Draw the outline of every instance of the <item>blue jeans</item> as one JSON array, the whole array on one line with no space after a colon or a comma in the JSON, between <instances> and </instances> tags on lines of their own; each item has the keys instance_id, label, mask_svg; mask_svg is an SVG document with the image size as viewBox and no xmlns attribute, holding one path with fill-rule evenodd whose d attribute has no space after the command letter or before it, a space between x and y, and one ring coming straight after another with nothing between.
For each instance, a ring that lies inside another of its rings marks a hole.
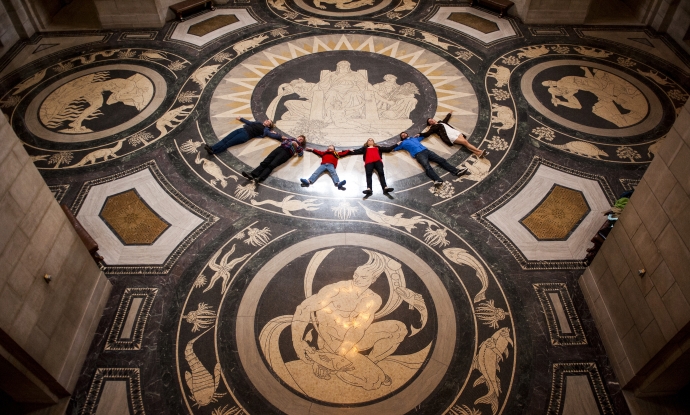
<instances>
[{"instance_id":1,"label":"blue jeans","mask_svg":"<svg viewBox=\"0 0 690 415\"><path fill-rule=\"evenodd\" d=\"M324 171L328 171L335 185L339 184L339 179L334 166L331 163L321 164L311 176L308 180L313 184Z\"/></svg>"},{"instance_id":2,"label":"blue jeans","mask_svg":"<svg viewBox=\"0 0 690 415\"><path fill-rule=\"evenodd\" d=\"M242 127L235 130L230 133L224 138L212 146L211 147L214 153L219 153L224 151L229 147L247 142L250 138L245 128Z\"/></svg>"},{"instance_id":3,"label":"blue jeans","mask_svg":"<svg viewBox=\"0 0 690 415\"><path fill-rule=\"evenodd\" d=\"M441 179L431 166L429 161L435 162L441 167L449 172L453 173L458 170L443 158L439 156L435 153L427 149L420 152L416 154L414 158L421 164L424 169L427 176L434 181L440 181Z\"/></svg>"}]
</instances>

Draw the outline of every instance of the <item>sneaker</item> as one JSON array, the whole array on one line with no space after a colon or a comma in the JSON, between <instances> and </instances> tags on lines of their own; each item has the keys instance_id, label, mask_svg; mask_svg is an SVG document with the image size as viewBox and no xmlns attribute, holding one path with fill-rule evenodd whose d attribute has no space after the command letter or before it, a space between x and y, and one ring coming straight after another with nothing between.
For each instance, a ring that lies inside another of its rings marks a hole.
<instances>
[{"instance_id":1,"label":"sneaker","mask_svg":"<svg viewBox=\"0 0 690 415\"><path fill-rule=\"evenodd\" d=\"M439 187L443 185L443 181L441 180L434 182L434 186L438 188Z\"/></svg>"},{"instance_id":2,"label":"sneaker","mask_svg":"<svg viewBox=\"0 0 690 415\"><path fill-rule=\"evenodd\" d=\"M393 192L395 188L387 187L383 189L383 192L386 193Z\"/></svg>"},{"instance_id":3,"label":"sneaker","mask_svg":"<svg viewBox=\"0 0 690 415\"><path fill-rule=\"evenodd\" d=\"M246 179L251 181L255 179L248 173L244 171L241 172L241 173L243 177L247 178Z\"/></svg>"},{"instance_id":4,"label":"sneaker","mask_svg":"<svg viewBox=\"0 0 690 415\"><path fill-rule=\"evenodd\" d=\"M214 152L212 148L207 144L206 145L205 143L204 148L207 152L210 155L214 155Z\"/></svg>"},{"instance_id":5,"label":"sneaker","mask_svg":"<svg viewBox=\"0 0 690 415\"><path fill-rule=\"evenodd\" d=\"M343 190L344 188L343 186L346 184L346 180L344 180L340 181L337 185L337 186L339 190Z\"/></svg>"},{"instance_id":6,"label":"sneaker","mask_svg":"<svg viewBox=\"0 0 690 415\"><path fill-rule=\"evenodd\" d=\"M261 182L259 178L253 178L253 183L254 181L255 186L258 186Z\"/></svg>"},{"instance_id":7,"label":"sneaker","mask_svg":"<svg viewBox=\"0 0 690 415\"><path fill-rule=\"evenodd\" d=\"M368 196L373 194L372 190L368 189L367 189L363 191L363 194L368 195Z\"/></svg>"},{"instance_id":8,"label":"sneaker","mask_svg":"<svg viewBox=\"0 0 690 415\"><path fill-rule=\"evenodd\" d=\"M300 181L301 182L303 186L307 187L311 184L307 179L301 178Z\"/></svg>"},{"instance_id":9,"label":"sneaker","mask_svg":"<svg viewBox=\"0 0 690 415\"><path fill-rule=\"evenodd\" d=\"M456 176L460 176L464 174L468 171L468 168L466 167L459 167L453 174Z\"/></svg>"}]
</instances>

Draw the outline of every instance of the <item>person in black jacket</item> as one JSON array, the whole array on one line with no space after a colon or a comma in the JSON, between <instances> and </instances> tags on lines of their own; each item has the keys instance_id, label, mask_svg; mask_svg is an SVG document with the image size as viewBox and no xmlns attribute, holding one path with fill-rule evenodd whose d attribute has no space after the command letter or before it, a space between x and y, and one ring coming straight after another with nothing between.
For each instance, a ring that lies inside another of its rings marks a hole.
<instances>
[{"instance_id":1,"label":"person in black jacket","mask_svg":"<svg viewBox=\"0 0 690 415\"><path fill-rule=\"evenodd\" d=\"M394 189L387 186L383 167L382 154L390 152L398 145L396 144L389 146L378 146L372 138L369 138L362 148L355 149L350 151L350 154L362 154L365 165L366 180L367 184L367 189L362 192L366 195L372 195L372 179L373 171L376 170L382 188L384 193L392 192Z\"/></svg>"},{"instance_id":2,"label":"person in black jacket","mask_svg":"<svg viewBox=\"0 0 690 415\"><path fill-rule=\"evenodd\" d=\"M268 137L280 140L284 139L280 135L272 131L273 125L272 120L266 120L263 122L255 122L249 121L243 118L237 117L236 119L244 123L244 126L233 131L224 138L212 146L207 145L203 146L210 156L225 151L229 147L247 142L249 139L259 137Z\"/></svg>"},{"instance_id":3,"label":"person in black jacket","mask_svg":"<svg viewBox=\"0 0 690 415\"><path fill-rule=\"evenodd\" d=\"M441 121L437 121L432 118L427 119L427 123L430 127L428 131L420 134L421 136L426 138L433 134L437 134L447 145L451 146L454 144L462 145L472 152L477 158L483 158L489 153L485 150L480 150L471 144L468 141L465 133L456 129L449 124L448 123L452 115L452 111Z\"/></svg>"}]
</instances>

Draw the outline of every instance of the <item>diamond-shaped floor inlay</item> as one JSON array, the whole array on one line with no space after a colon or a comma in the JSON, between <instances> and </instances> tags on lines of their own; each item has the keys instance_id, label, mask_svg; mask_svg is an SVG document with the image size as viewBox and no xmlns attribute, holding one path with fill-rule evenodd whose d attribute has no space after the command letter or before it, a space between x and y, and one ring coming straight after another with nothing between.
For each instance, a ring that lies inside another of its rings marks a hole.
<instances>
[{"instance_id":1,"label":"diamond-shaped floor inlay","mask_svg":"<svg viewBox=\"0 0 690 415\"><path fill-rule=\"evenodd\" d=\"M462 24L471 28L482 32L483 33L491 33L499 30L498 25L494 22L473 14L462 12L452 12L448 17L449 20Z\"/></svg>"},{"instance_id":2,"label":"diamond-shaped floor inlay","mask_svg":"<svg viewBox=\"0 0 690 415\"><path fill-rule=\"evenodd\" d=\"M525 227L539 240L565 240L575 230L578 225L586 216L589 213L590 209L582 192L555 184L554 186L545 198L537 205L535 209L523 218L520 222Z\"/></svg>"},{"instance_id":3,"label":"diamond-shaped floor inlay","mask_svg":"<svg viewBox=\"0 0 690 415\"><path fill-rule=\"evenodd\" d=\"M171 225L155 213L142 199L139 195L136 190L132 189L122 193L110 196L107 198L103 208L99 215L121 240L126 245L150 245Z\"/></svg>"}]
</instances>

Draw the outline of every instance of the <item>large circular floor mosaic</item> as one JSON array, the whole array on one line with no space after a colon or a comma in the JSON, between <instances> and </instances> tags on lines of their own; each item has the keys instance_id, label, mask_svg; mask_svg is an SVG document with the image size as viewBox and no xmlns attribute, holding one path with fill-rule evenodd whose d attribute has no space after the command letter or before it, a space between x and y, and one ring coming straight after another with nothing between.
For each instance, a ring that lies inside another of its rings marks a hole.
<instances>
[{"instance_id":1,"label":"large circular floor mosaic","mask_svg":"<svg viewBox=\"0 0 690 415\"><path fill-rule=\"evenodd\" d=\"M295 230L263 228L258 223L241 230L219 249L194 280L180 318L177 346L181 388L191 412L212 403L235 405L248 413L331 413L338 413L345 405L352 414L386 413L404 414L420 406L447 410L459 403L477 405L495 413L503 406L503 397L511 389L515 346L509 309L500 287L480 259L455 235L449 236L447 248L420 245L411 238L401 246L391 234L379 236L365 233L340 233L306 237L291 233ZM435 222L417 220L434 233ZM267 258L261 250L277 252ZM434 256L439 265L429 266ZM258 392L266 401L252 396ZM448 379L456 386L448 388Z\"/></svg>"},{"instance_id":2,"label":"large circular floor mosaic","mask_svg":"<svg viewBox=\"0 0 690 415\"><path fill-rule=\"evenodd\" d=\"M478 102L472 86L463 73L447 60L415 45L383 37L354 35L342 36L330 35L287 41L257 53L239 63L224 76L213 93L210 106L210 122L218 141L240 125L236 117L251 119L273 119L278 131L291 136L306 135L310 144L322 149L331 144L341 148L359 148L369 137L379 142L394 142L401 131L409 131L412 135L423 130L429 117L442 117L453 110L453 125L471 135L478 120ZM246 149L256 144L249 143L228 149L231 153L245 163L255 167L261 160L256 154ZM293 169L282 169L274 175L290 180L295 178ZM444 157L454 154L460 147L455 146L444 149ZM395 177L400 180L418 172L412 170Z\"/></svg>"}]
</instances>

